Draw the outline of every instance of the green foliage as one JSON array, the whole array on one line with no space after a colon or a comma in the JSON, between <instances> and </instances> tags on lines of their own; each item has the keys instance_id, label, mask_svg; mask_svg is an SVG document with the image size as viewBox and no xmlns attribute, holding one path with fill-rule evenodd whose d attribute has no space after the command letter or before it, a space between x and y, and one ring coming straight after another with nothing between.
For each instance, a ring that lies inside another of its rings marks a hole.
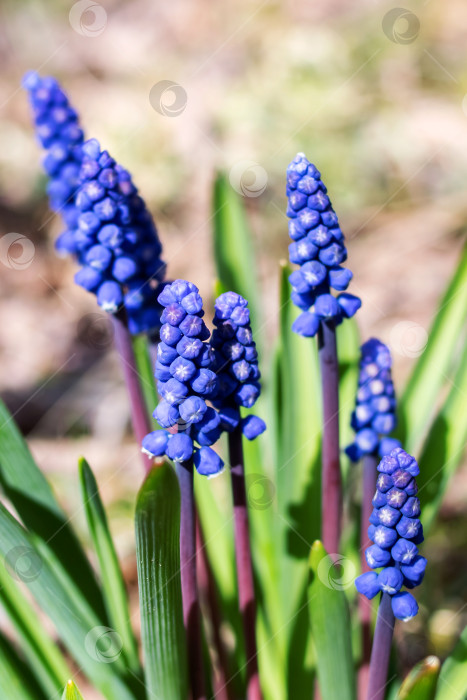
<instances>
[{"instance_id":1,"label":"green foliage","mask_svg":"<svg viewBox=\"0 0 467 700\"><path fill-rule=\"evenodd\" d=\"M440 672L435 700L466 700L467 696L467 626L463 631L458 642L453 651L443 664Z\"/></svg>"},{"instance_id":2,"label":"green foliage","mask_svg":"<svg viewBox=\"0 0 467 700\"><path fill-rule=\"evenodd\" d=\"M79 472L82 496L86 517L94 548L98 558L104 596L110 622L115 632L119 635L122 645L121 650L127 661L130 669L139 673L140 667L136 641L130 624L131 620L125 587L103 505L100 498L97 483L90 467L83 457L79 461Z\"/></svg>"},{"instance_id":3,"label":"green foliage","mask_svg":"<svg viewBox=\"0 0 467 700\"><path fill-rule=\"evenodd\" d=\"M151 470L139 492L136 509L136 541L143 651L145 666L145 681L149 697L159 697L165 700L185 700L187 693L186 645L183 624L180 572L180 492L175 472L169 464L164 462Z\"/></svg>"},{"instance_id":4,"label":"green foliage","mask_svg":"<svg viewBox=\"0 0 467 700\"><path fill-rule=\"evenodd\" d=\"M106 514L93 473L84 458L79 462L79 481L97 574L70 524L67 516L34 460L5 406L0 403L0 480L5 502L0 508L0 604L9 624L7 634L0 633L0 696L18 700L44 700L62 695L65 700L83 699L70 679L72 668L78 668L107 700L136 700L157 697L166 700L187 700L186 643L182 615L179 555L180 494L175 473L166 462L153 467L139 491L136 509L136 542L144 669L144 682L125 587ZM319 540L321 503L320 465L321 397L316 342L293 334L290 328L298 312L290 301L289 266L283 264L279 276L279 339L268 349L262 332L261 297L256 279L253 240L241 200L222 173L216 180L213 199L214 245L217 274L216 292L236 290L249 300L255 337L259 346L264 391L254 411L266 419L269 432L251 444L245 441L246 479L258 606L257 631L261 680L265 700L308 700L313 697L317 676L322 700L356 700L356 684L352 642L360 637L359 625L350 618L349 607L354 608L355 588L337 573ZM467 327L467 251L443 297L426 349L413 363L411 377L401 395L399 436L420 461L419 483L425 533L433 526L450 480L461 462L467 440L467 349L464 344ZM245 654L236 580L230 480L228 470L214 482L195 476L196 501L223 619L221 635L226 641L234 696L244 695ZM440 668L435 656L418 663L403 682L394 683L389 697L401 700L467 700L467 627L453 652ZM341 447L351 442L350 415L354 407L360 340L357 324L352 319L338 327L339 378ZM157 400L148 340L141 336L133 340L146 407L152 412ZM358 547L349 527L342 541L347 565L359 562ZM342 471L350 502L358 473L342 455ZM53 625L45 630L38 609Z\"/></svg>"},{"instance_id":5,"label":"green foliage","mask_svg":"<svg viewBox=\"0 0 467 700\"><path fill-rule=\"evenodd\" d=\"M414 667L404 681L397 696L397 700L434 700L440 669L440 663L438 658L434 656L429 656Z\"/></svg>"},{"instance_id":6,"label":"green foliage","mask_svg":"<svg viewBox=\"0 0 467 700\"><path fill-rule=\"evenodd\" d=\"M356 700L354 670L352 655L350 615L343 587L339 582L339 577L333 578L331 572L334 567L333 562L320 542L316 541L312 547L310 557L310 580L308 588L308 607L317 659L317 672L322 700Z\"/></svg>"}]
</instances>

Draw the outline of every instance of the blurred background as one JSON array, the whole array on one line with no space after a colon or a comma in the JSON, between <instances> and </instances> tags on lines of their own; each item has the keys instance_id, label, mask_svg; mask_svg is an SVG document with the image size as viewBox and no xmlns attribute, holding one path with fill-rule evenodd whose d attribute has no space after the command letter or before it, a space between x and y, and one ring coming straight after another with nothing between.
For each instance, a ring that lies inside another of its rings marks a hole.
<instances>
[{"instance_id":1,"label":"blurred background","mask_svg":"<svg viewBox=\"0 0 467 700\"><path fill-rule=\"evenodd\" d=\"M0 10L0 262L0 393L22 428L41 467L45 469L84 538L83 514L67 504L76 494L76 458L83 453L97 474L132 594L136 597L132 511L140 470L138 448L131 439L126 397L106 317L98 313L94 298L73 284L74 263L57 258L53 246L62 224L48 209L39 145L35 141L25 93L19 85L24 72L32 69L58 77L78 112L87 137L95 137L132 175L156 220L171 278L186 277L199 286L208 306L213 302L214 275L212 260L212 186L216 170L223 169L248 210L259 267L250 271L260 279L265 307L263 332L268 341L277 333L278 261L287 257L285 168L299 150L319 167L345 233L354 280L350 289L365 302L358 316L363 339L375 334L393 350L395 384L402 386L417 357L423 352L433 315L462 248L467 219L467 69L465 61L467 6L460 0L406 2L403 9L386 2L338 0L214 3L203 0L73 2L3 0ZM467 605L467 470L462 467L451 484L431 546L431 572L420 597L429 614L416 619L400 642L410 663L429 651L443 655L466 621Z\"/></svg>"}]
</instances>

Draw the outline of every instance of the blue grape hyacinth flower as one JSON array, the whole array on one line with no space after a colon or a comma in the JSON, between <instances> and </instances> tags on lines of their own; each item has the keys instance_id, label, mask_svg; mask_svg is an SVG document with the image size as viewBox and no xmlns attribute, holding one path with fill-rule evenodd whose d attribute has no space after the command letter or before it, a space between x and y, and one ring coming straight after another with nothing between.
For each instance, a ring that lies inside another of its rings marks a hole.
<instances>
[{"instance_id":1,"label":"blue grape hyacinth flower","mask_svg":"<svg viewBox=\"0 0 467 700\"><path fill-rule=\"evenodd\" d=\"M53 77L42 77L31 71L23 78L23 85L29 94L37 136L46 153L43 164L49 179L47 189L52 209L61 215L67 227L55 242L58 253L73 255L82 267L75 276L76 283L96 295L98 304L111 314L125 309L129 329L132 334L157 331L160 325L160 308L154 302L154 289L164 279L165 266L161 259L162 249L154 222L127 171L114 161L94 138L85 142L76 111L70 106L68 97Z\"/></svg>"},{"instance_id":2,"label":"blue grape hyacinth flower","mask_svg":"<svg viewBox=\"0 0 467 700\"><path fill-rule=\"evenodd\" d=\"M319 172L308 160L304 154L299 153L290 164L287 170L287 181L286 192L288 199L289 234L292 240L289 249L290 262L300 266L289 277L293 290L291 296L293 303L303 311L293 324L292 328L294 332L307 337L314 336L323 321L331 321L336 325L340 324L344 318L351 318L361 306L361 299L345 292L352 278L352 272L341 265L347 258L347 251L344 242L344 237ZM330 291L335 290L342 293L335 296Z\"/></svg>"},{"instance_id":3,"label":"blue grape hyacinth flower","mask_svg":"<svg viewBox=\"0 0 467 700\"><path fill-rule=\"evenodd\" d=\"M96 295L98 304L106 311L115 314L122 306L126 311L129 329L132 334L154 331L160 327L160 307L154 303L155 287L164 280L165 266L161 258L162 248L154 222L135 186L128 171L118 164L106 151L102 151L98 141L92 138L82 145L83 154L80 175L80 184L75 200L78 215L76 227L70 229L61 236L58 243L61 249L75 255L82 268L75 275L76 283Z\"/></svg>"},{"instance_id":4,"label":"blue grape hyacinth flower","mask_svg":"<svg viewBox=\"0 0 467 700\"><path fill-rule=\"evenodd\" d=\"M416 495L418 490L415 478L419 473L419 468L415 459L400 447L396 447L387 455L383 457L377 468L379 473L373 503L374 508L370 520L368 535L373 544L366 549L365 555L368 566L373 570L357 577L355 584L358 591L370 600L379 592L387 592L391 597L391 605L395 617L405 621L415 616L418 611L418 605L413 595L403 588L412 589L419 585L424 577L427 560L419 554L417 545L423 542L423 527L420 521L420 503Z\"/></svg>"},{"instance_id":5,"label":"blue grape hyacinth flower","mask_svg":"<svg viewBox=\"0 0 467 700\"><path fill-rule=\"evenodd\" d=\"M82 156L83 132L80 126L77 113L70 104L67 96L54 77L41 77L35 72L31 71L24 76L22 84L28 93L38 140L46 152L43 162L43 167L49 178L47 189L51 208L62 216L67 226L75 226L78 214L74 201L78 185Z\"/></svg>"},{"instance_id":6,"label":"blue grape hyacinth flower","mask_svg":"<svg viewBox=\"0 0 467 700\"><path fill-rule=\"evenodd\" d=\"M224 431L231 432L240 424L244 435L251 441L266 430L266 425L262 419L254 415L249 415L242 420L240 416L240 407L251 408L259 397L261 388L259 383L260 375L257 352L251 329L248 302L240 295L233 292L227 292L220 295L215 302L214 329L211 340L211 345L214 351L215 365L218 381L218 394L213 403L218 408L221 419L221 426Z\"/></svg>"},{"instance_id":7,"label":"blue grape hyacinth flower","mask_svg":"<svg viewBox=\"0 0 467 700\"><path fill-rule=\"evenodd\" d=\"M355 433L354 442L345 449L346 453L353 462L357 462L365 455L378 454L382 457L389 453L396 447L400 447L400 441L387 436L396 428L396 397L391 375L392 360L389 348L377 339L371 338L362 345L358 386L356 398L356 406L351 418L351 425Z\"/></svg>"},{"instance_id":8,"label":"blue grape hyacinth flower","mask_svg":"<svg viewBox=\"0 0 467 700\"><path fill-rule=\"evenodd\" d=\"M155 374L158 381L158 391L162 398L153 415L164 430L155 430L144 437L142 445L143 452L155 457L165 455L174 462L185 462L192 458L197 471L202 475L213 476L221 472L225 464L211 447L221 435L221 421L218 411L206 402L216 396L219 381L213 368L213 352L208 342L210 333L203 320L203 301L196 286L184 280L177 280L164 287L158 298L159 304L164 308L161 318L163 324L160 331L161 341L158 346ZM178 432L174 434L167 430L178 425Z\"/></svg>"}]
</instances>

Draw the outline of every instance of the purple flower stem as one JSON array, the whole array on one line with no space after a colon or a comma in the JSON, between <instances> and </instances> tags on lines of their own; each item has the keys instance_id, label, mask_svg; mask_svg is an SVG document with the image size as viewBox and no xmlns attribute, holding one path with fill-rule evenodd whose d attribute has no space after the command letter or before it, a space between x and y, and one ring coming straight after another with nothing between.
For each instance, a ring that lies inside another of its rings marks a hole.
<instances>
[{"instance_id":1,"label":"purple flower stem","mask_svg":"<svg viewBox=\"0 0 467 700\"><path fill-rule=\"evenodd\" d=\"M378 458L374 455L366 455L363 460L361 522L360 549L362 574L370 570L365 557L365 549L371 544L367 533L369 521L372 511L372 500L376 485ZM362 660L358 674L359 697L365 697L368 683L368 678L371 650L371 617L372 609L371 602L367 600L364 596L359 596L359 614L362 631Z\"/></svg>"},{"instance_id":2,"label":"purple flower stem","mask_svg":"<svg viewBox=\"0 0 467 700\"><path fill-rule=\"evenodd\" d=\"M129 332L125 312L122 310L111 316L113 325L115 345L119 355L125 382L130 400L131 410L131 416L134 434L137 442L140 445L145 435L153 430L146 407L144 396L142 391L132 343L131 336ZM147 455L142 454L145 471L149 470L154 462Z\"/></svg>"},{"instance_id":3,"label":"purple flower stem","mask_svg":"<svg viewBox=\"0 0 467 700\"><path fill-rule=\"evenodd\" d=\"M191 700L206 700L201 622L196 572L196 537L194 491L193 486L193 460L177 464L177 472L181 494L180 562L183 611L187 642L189 674L191 693Z\"/></svg>"},{"instance_id":4,"label":"purple flower stem","mask_svg":"<svg viewBox=\"0 0 467 700\"><path fill-rule=\"evenodd\" d=\"M367 700L384 700L386 693L387 678L392 640L395 620L391 605L391 596L387 593L382 593L379 607L372 648L369 675L367 694L366 696Z\"/></svg>"},{"instance_id":5,"label":"purple flower stem","mask_svg":"<svg viewBox=\"0 0 467 700\"><path fill-rule=\"evenodd\" d=\"M241 425L239 425L229 436L229 456L231 468L231 476L234 512L235 545L239 598L239 607L244 629L246 656L247 700L262 700L262 694L260 686L257 657L255 626L256 616L256 606L250 541L248 511L247 507Z\"/></svg>"},{"instance_id":6,"label":"purple flower stem","mask_svg":"<svg viewBox=\"0 0 467 700\"><path fill-rule=\"evenodd\" d=\"M322 455L322 504L326 506L322 507L321 524L321 535L324 547L330 555L339 553L342 513L342 490L340 464L339 435L339 403L338 388L339 384L337 351L335 325L333 321L322 321L318 336L318 346L322 387L323 418Z\"/></svg>"}]
</instances>

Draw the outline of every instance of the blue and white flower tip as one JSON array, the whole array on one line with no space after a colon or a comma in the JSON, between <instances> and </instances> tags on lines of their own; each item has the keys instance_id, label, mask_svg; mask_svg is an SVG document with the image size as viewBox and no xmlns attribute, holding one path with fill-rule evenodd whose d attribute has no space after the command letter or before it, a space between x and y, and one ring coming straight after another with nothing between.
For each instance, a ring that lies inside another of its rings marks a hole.
<instances>
[{"instance_id":1,"label":"blue and white flower tip","mask_svg":"<svg viewBox=\"0 0 467 700\"><path fill-rule=\"evenodd\" d=\"M212 349L208 343L210 333L203 320L203 302L196 286L184 280L177 280L164 287L158 298L159 303L164 309L161 318L162 323L155 370L159 393L162 398L153 415L163 429L152 432L145 436L142 443L142 451L153 457L166 456L174 462L185 462L192 459L199 474L211 477L217 475L223 470L224 463L211 446L217 441L221 434L221 419L217 410L206 403L216 395L218 388L218 380L214 370ZM168 429L178 424L178 432L172 435Z\"/></svg>"},{"instance_id":2,"label":"blue and white flower tip","mask_svg":"<svg viewBox=\"0 0 467 700\"><path fill-rule=\"evenodd\" d=\"M51 208L62 216L67 226L75 226L78 214L73 201L77 190L82 155L81 147L84 139L77 113L70 104L67 96L54 77L40 77L36 72L30 71L24 77L21 84L28 92L37 137L46 154L42 164L49 178L47 189Z\"/></svg>"},{"instance_id":3,"label":"blue and white flower tip","mask_svg":"<svg viewBox=\"0 0 467 700\"><path fill-rule=\"evenodd\" d=\"M427 560L419 554L417 545L423 542L423 528L419 518L420 512L420 502L416 496L417 488L415 477L420 473L416 460L398 446L382 459L377 469L379 473L373 502L374 509L370 519L368 535L373 544L366 549L365 555L368 566L372 569L380 569L379 574L375 571L366 572L356 579L355 584L358 592L370 599L380 592L388 593L391 597L392 610L396 618L407 621L418 613L418 605L412 594L402 588L413 589L421 583L424 577Z\"/></svg>"},{"instance_id":4,"label":"blue and white flower tip","mask_svg":"<svg viewBox=\"0 0 467 700\"><path fill-rule=\"evenodd\" d=\"M311 164L303 153L299 153L290 164L287 170L287 181L286 192L288 199L289 234L293 242L289 246L289 257L291 262L301 266L288 277L293 289L291 297L294 304L303 311L292 326L293 331L303 336L310 337L317 333L322 322L331 321L337 326L343 319L352 317L361 306L361 299L345 292L352 278L352 272L341 265L348 258L343 234L318 170ZM332 289L341 292L337 297L330 293Z\"/></svg>"},{"instance_id":5,"label":"blue and white flower tip","mask_svg":"<svg viewBox=\"0 0 467 700\"><path fill-rule=\"evenodd\" d=\"M215 303L215 315L213 321L215 328L212 335L211 344L214 351L215 366L218 379L218 393L213 404L218 408L221 419L221 427L224 431L231 432L240 424L244 436L252 441L266 430L266 425L262 419L251 414L241 420L239 407L251 408L258 399L261 389L256 346L253 340L248 303L242 296L233 292L226 292L218 297Z\"/></svg>"},{"instance_id":6,"label":"blue and white flower tip","mask_svg":"<svg viewBox=\"0 0 467 700\"><path fill-rule=\"evenodd\" d=\"M397 425L396 412L396 397L391 375L392 360L389 348L377 339L371 338L362 345L358 386L356 398L356 406L351 418L351 425L355 433L355 441L344 450L353 462L357 462L366 455L378 455L382 457L401 445L400 441L394 438L388 437Z\"/></svg>"}]
</instances>

